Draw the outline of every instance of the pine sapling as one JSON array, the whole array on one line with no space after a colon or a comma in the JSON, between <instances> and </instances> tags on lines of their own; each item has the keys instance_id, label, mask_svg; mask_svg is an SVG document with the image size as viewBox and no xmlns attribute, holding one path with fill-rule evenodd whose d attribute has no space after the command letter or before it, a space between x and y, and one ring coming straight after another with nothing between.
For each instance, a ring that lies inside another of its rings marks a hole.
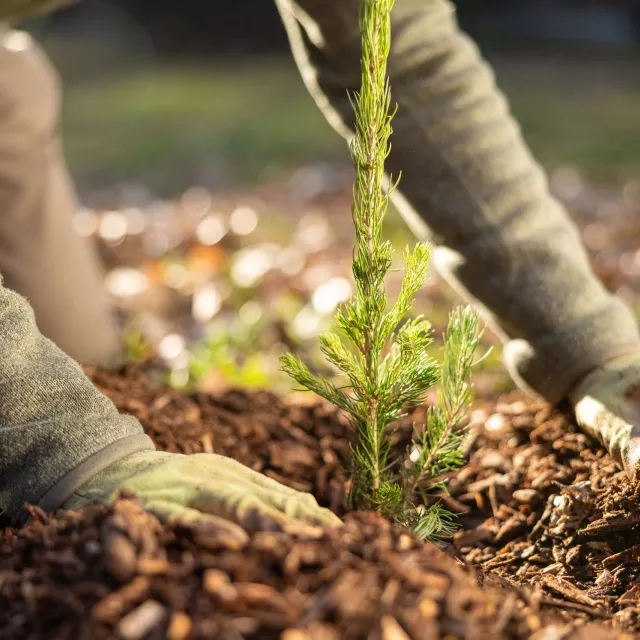
<instances>
[{"instance_id":1,"label":"pine sapling","mask_svg":"<svg viewBox=\"0 0 640 640\"><path fill-rule=\"evenodd\" d=\"M350 97L355 113L355 133L350 150L356 173L352 211L356 237L352 267L356 293L336 313L337 332L320 336L321 351L345 379L345 384L339 386L328 378L313 375L299 358L287 353L282 358L283 370L308 389L332 402L348 415L355 434L352 455L351 502L355 508L375 510L414 530L423 540L448 536L454 529L454 518L439 502L429 504L428 492L443 487L442 476L462 465L463 420L470 401L469 374L480 335L478 316L469 307L452 312L444 339L444 355L441 364L427 354L434 337L431 325L423 316L407 319L416 294L425 282L432 247L424 242L404 254L406 269L398 299L389 306L384 281L392 263L392 244L382 240L382 225L388 207L389 195L398 184L390 179L386 190L385 163L390 151L391 122L394 114L390 111L391 95L386 69L391 40L390 15L394 0L361 0L360 21L362 46L360 91ZM414 426L413 442L404 455L392 451L393 423L405 415L406 410L423 402L429 389L440 382L439 405L429 408L426 424Z\"/></svg>"}]
</instances>

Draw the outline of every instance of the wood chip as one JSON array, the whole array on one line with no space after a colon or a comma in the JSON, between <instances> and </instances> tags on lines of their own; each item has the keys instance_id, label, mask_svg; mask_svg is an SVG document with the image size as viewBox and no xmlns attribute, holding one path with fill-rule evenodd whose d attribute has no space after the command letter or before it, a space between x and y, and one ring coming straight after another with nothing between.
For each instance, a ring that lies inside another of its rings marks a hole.
<instances>
[{"instance_id":1,"label":"wood chip","mask_svg":"<svg viewBox=\"0 0 640 640\"><path fill-rule=\"evenodd\" d=\"M149 633L159 625L165 615L165 609L161 604L154 600L148 600L126 616L117 624L116 631L119 637L123 640L139 640Z\"/></svg>"},{"instance_id":2,"label":"wood chip","mask_svg":"<svg viewBox=\"0 0 640 640\"><path fill-rule=\"evenodd\" d=\"M600 601L590 598L585 592L563 579L552 575L547 574L542 577L538 584L566 598L571 601L587 606L596 607L602 604Z\"/></svg>"},{"instance_id":3,"label":"wood chip","mask_svg":"<svg viewBox=\"0 0 640 640\"><path fill-rule=\"evenodd\" d=\"M603 566L608 569L612 569L620 565L632 566L640 564L640 545L635 545L619 553L614 554L607 557L601 562Z\"/></svg>"},{"instance_id":4,"label":"wood chip","mask_svg":"<svg viewBox=\"0 0 640 640\"><path fill-rule=\"evenodd\" d=\"M168 640L186 640L191 633L192 627L193 626L191 618L186 613L177 612L172 615L167 634Z\"/></svg>"},{"instance_id":5,"label":"wood chip","mask_svg":"<svg viewBox=\"0 0 640 640\"><path fill-rule=\"evenodd\" d=\"M381 619L381 624L382 640L411 640L411 639L402 628L398 622L393 617L386 616Z\"/></svg>"}]
</instances>

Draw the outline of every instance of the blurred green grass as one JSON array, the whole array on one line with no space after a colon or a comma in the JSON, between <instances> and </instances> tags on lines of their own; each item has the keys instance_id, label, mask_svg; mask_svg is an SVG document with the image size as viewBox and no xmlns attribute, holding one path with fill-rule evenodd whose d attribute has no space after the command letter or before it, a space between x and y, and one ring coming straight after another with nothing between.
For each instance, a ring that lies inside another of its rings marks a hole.
<instances>
[{"instance_id":1,"label":"blurred green grass","mask_svg":"<svg viewBox=\"0 0 640 640\"><path fill-rule=\"evenodd\" d=\"M150 71L140 70L98 83L68 84L65 93L62 128L66 153L72 172L78 181L104 182L114 178L134 178L146 183L168 196L188 187L199 172L210 170L218 174L224 183L253 182L304 162L344 157L345 149L341 140L331 131L290 65L270 61L257 64L238 64L207 69L197 65L173 65Z\"/></svg>"},{"instance_id":2,"label":"blurred green grass","mask_svg":"<svg viewBox=\"0 0 640 640\"><path fill-rule=\"evenodd\" d=\"M254 183L306 162L322 159L349 162L345 146L336 134L330 129L305 89L290 58L208 64L181 61L120 69L97 80L88 72L74 73L81 64L77 52L47 43L66 83L62 126L67 155L74 176L79 182L104 183L122 178L141 180L166 196L188 187L203 170L218 175L223 184ZM607 74L607 64L600 65L591 77L586 69L573 73L578 62L538 65L516 59L497 65L500 84L511 101L513 110L534 153L548 168L572 164L594 180L607 182L626 178L640 170L640 91L633 73L624 73L635 61L614 62L616 73Z\"/></svg>"},{"instance_id":3,"label":"blurred green grass","mask_svg":"<svg viewBox=\"0 0 640 640\"><path fill-rule=\"evenodd\" d=\"M549 67L532 73L519 73L515 64L497 75L511 103L512 110L520 125L526 140L537 158L548 168L566 165L574 166L590 179L600 183L616 183L638 175L640 167L640 86L630 68L637 68L637 61L611 61L595 66L590 76L588 72L589 62L577 69L577 61L568 64L560 62L555 70Z\"/></svg>"}]
</instances>

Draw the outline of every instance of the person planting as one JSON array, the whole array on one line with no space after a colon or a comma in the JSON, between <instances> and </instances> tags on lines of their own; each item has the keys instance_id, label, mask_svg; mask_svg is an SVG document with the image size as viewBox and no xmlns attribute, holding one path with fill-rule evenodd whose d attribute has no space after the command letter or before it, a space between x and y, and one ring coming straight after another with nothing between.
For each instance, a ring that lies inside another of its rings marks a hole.
<instances>
[{"instance_id":1,"label":"person planting","mask_svg":"<svg viewBox=\"0 0 640 640\"><path fill-rule=\"evenodd\" d=\"M584 431L599 439L629 475L634 475L640 455L640 335L631 311L604 288L592 272L577 232L562 206L549 193L546 178L528 150L489 69L473 43L460 30L449 0L397 0L392 13L388 71L393 101L399 105L387 168L396 175L402 169L403 181L393 197L411 227L421 239L431 234L439 246L434 253L435 264L452 285L479 308L505 344L505 363L520 389L555 402L568 398ZM57 142L58 86L51 68L34 43L6 28L0 48L0 126L0 270L7 282L0 293L0 509L19 515L26 500L48 509L81 506L91 500L109 501L121 486L135 491L147 505L174 516L198 517L197 507L217 501L252 510L327 523L334 519L309 496L293 492L220 456L177 456L156 452L136 421L121 415L88 381L66 353L81 361L106 362L117 350L118 340L105 303L95 259L69 226L76 205ZM361 52L357 0L276 0L304 81L329 122L348 140L352 137L353 116L347 93L358 89ZM8 21L52 7L49 1L0 2L0 17ZM28 302L13 290L27 297L35 310L38 326ZM43 337L38 327L61 348Z\"/></svg>"}]
</instances>

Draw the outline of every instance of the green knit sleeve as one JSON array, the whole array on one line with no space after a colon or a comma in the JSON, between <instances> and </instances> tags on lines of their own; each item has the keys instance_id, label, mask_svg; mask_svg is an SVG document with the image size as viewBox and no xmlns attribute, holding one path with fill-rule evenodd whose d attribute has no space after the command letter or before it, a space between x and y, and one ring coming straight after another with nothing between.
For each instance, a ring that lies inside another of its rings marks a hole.
<instances>
[{"instance_id":1,"label":"green knit sleeve","mask_svg":"<svg viewBox=\"0 0 640 640\"><path fill-rule=\"evenodd\" d=\"M25 299L0 284L0 510L13 516L24 517L24 503L38 504L46 510L56 508L83 483L113 462L136 451L154 448L152 442L143 432L141 425L133 417L121 415L110 400L96 389L78 365L38 331L32 309Z\"/></svg>"}]
</instances>

